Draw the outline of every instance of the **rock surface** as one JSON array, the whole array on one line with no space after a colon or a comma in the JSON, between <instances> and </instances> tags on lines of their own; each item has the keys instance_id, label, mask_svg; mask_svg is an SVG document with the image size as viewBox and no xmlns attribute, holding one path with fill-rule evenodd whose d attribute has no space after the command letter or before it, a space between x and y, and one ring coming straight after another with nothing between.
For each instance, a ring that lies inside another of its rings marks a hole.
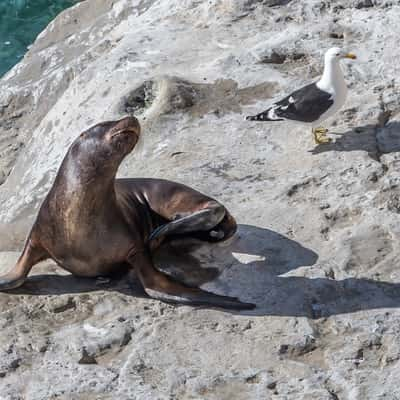
<instances>
[{"instance_id":1,"label":"rock surface","mask_svg":"<svg viewBox=\"0 0 400 400\"><path fill-rule=\"evenodd\" d=\"M97 122L133 113L142 120L144 138L139 149L129 156L118 175L160 177L179 181L208 193L227 205L240 224L236 240L229 246L204 250L202 268L180 262L185 279L195 279L207 289L257 303L255 311L237 312L169 305L146 298L139 284L132 288L123 277L112 281L76 279L49 262L35 267L27 284L12 293L0 293L0 399L237 399L394 400L400 398L400 273L399 269L400 203L400 109L398 36L395 31L400 15L400 1L309 0L305 1L169 0L87 0L62 13L40 36L22 62L0 81L0 273L11 268L69 144L83 129ZM342 63L351 94L345 107L330 123L331 144L315 146L308 128L286 123L266 124L245 122L244 115L263 110L275 98L319 76L323 51L332 45L345 46L359 55L358 62ZM179 267L178 261L169 267L161 256L160 268Z\"/></svg>"}]
</instances>

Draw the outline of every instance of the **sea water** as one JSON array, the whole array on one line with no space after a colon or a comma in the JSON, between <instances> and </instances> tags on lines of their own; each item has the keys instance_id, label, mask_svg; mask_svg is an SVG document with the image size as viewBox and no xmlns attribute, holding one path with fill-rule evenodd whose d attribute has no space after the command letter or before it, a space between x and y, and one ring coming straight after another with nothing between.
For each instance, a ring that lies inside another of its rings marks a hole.
<instances>
[{"instance_id":1,"label":"sea water","mask_svg":"<svg viewBox=\"0 0 400 400\"><path fill-rule=\"evenodd\" d=\"M58 13L76 3L78 0L0 0L0 77L22 59L28 48L39 34Z\"/></svg>"}]
</instances>

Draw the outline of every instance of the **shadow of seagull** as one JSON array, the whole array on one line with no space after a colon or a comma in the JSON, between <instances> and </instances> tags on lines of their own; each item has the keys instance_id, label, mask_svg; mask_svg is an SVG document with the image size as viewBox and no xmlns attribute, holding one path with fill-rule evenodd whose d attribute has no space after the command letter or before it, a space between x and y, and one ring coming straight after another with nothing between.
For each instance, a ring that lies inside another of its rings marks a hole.
<instances>
[{"instance_id":1,"label":"shadow of seagull","mask_svg":"<svg viewBox=\"0 0 400 400\"><path fill-rule=\"evenodd\" d=\"M333 142L325 144L320 144L310 151L313 155L332 151L342 152L361 151L365 151L373 160L378 160L380 152L378 146L376 136L377 127L374 125L365 125L367 126L356 127L342 134L333 134L340 136L333 141Z\"/></svg>"},{"instance_id":2,"label":"shadow of seagull","mask_svg":"<svg viewBox=\"0 0 400 400\"><path fill-rule=\"evenodd\" d=\"M345 152L358 151L365 151L373 160L379 160L382 154L396 152L400 151L400 121L391 121L383 126L375 125L368 125L356 127L340 135L334 142L326 144L320 144L310 151L313 155L331 151Z\"/></svg>"}]
</instances>

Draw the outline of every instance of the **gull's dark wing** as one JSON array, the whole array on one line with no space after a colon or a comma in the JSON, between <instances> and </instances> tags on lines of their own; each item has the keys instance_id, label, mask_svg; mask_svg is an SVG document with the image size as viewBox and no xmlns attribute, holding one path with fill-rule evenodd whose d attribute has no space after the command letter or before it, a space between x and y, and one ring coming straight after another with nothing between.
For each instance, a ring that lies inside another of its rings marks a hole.
<instances>
[{"instance_id":1,"label":"gull's dark wing","mask_svg":"<svg viewBox=\"0 0 400 400\"><path fill-rule=\"evenodd\" d=\"M318 88L316 84L312 83L294 92L278 102L273 106L275 113L278 117L305 122L312 122L318 120L322 114L326 112L333 104L333 99L331 94Z\"/></svg>"}]
</instances>

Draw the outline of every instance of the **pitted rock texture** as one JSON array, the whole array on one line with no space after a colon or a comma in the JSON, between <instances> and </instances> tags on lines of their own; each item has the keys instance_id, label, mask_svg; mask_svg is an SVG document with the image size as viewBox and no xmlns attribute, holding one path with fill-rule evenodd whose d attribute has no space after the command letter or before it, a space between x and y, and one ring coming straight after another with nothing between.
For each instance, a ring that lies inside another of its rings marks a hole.
<instances>
[{"instance_id":1,"label":"pitted rock texture","mask_svg":"<svg viewBox=\"0 0 400 400\"><path fill-rule=\"evenodd\" d=\"M169 305L148 298L138 283L129 284L124 274L113 279L77 279L48 261L34 268L26 285L10 293L0 293L0 400L83 399L166 399L393 400L400 399L400 274L399 270L400 202L400 98L398 34L400 1L309 0L305 1L169 0L87 0L62 13L39 37L22 62L0 80L0 273L13 266L40 205L50 187L67 148L81 131L98 122L134 113L142 121L143 135L140 145L122 164L118 176L169 178L192 186L222 201L239 221L238 236L227 246L201 249L189 257L172 251L157 256L158 267L190 283L258 304L253 312L239 312ZM285 122L267 124L244 121L244 116L262 110L288 92L319 77L324 51L330 46L344 46L358 55L358 61L341 63L351 92L344 108L327 125L332 144L315 146L309 128Z\"/></svg>"}]
</instances>

